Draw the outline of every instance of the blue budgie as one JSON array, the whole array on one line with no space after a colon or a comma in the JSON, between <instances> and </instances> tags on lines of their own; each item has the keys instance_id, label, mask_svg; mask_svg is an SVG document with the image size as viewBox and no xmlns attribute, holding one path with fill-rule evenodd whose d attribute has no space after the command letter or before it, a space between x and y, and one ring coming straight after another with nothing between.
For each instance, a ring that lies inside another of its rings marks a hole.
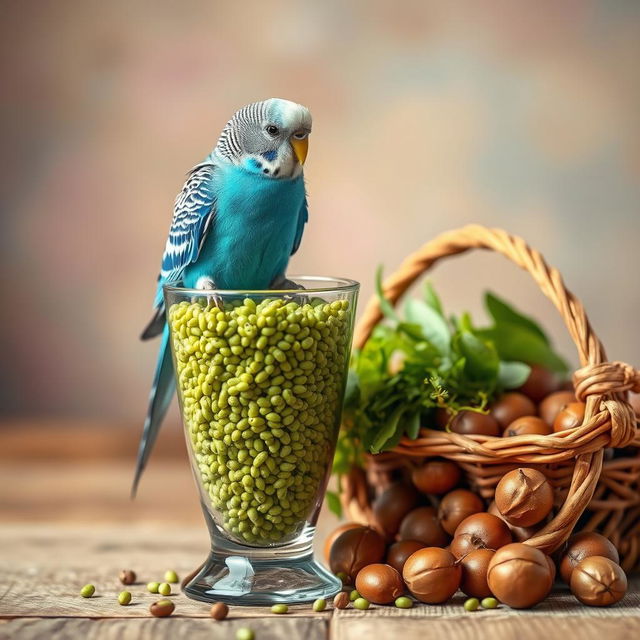
<instances>
[{"instance_id":1,"label":"blue budgie","mask_svg":"<svg viewBox=\"0 0 640 640\"><path fill-rule=\"evenodd\" d=\"M141 336L145 340L161 334L161 344L146 417L140 444L133 487L134 494L163 420L175 391L175 386L162 288L165 283L181 284L188 288L211 289L243 289L292 288L293 284L286 279L285 273L290 256L298 250L308 215L302 165L306 158L312 122L310 112L301 105L282 99L273 98L245 106L234 114L223 130L215 148L205 161L193 168L175 202L173 218L162 261L154 305L156 312Z\"/></svg>"}]
</instances>

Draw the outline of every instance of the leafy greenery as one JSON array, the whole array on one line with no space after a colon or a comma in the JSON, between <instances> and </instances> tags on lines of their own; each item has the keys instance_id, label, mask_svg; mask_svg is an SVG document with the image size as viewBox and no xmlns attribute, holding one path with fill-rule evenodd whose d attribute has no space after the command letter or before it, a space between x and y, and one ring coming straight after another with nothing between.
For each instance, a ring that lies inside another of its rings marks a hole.
<instances>
[{"instance_id":1,"label":"leafy greenery","mask_svg":"<svg viewBox=\"0 0 640 640\"><path fill-rule=\"evenodd\" d=\"M566 362L554 352L547 336L536 323L490 292L486 293L484 302L493 324L489 327L475 328L468 313L463 313L459 319L446 317L440 300L430 283L426 284L422 299L410 299L404 305L402 317L382 295L381 272L380 268L376 275L376 287L385 321L377 326L363 348L353 353L345 400L344 423L334 462L334 472L340 476L348 472L351 465L361 463L364 452L377 453L393 449L404 435L413 440L418 437L420 426L435 425L433 414L437 408L447 408L453 415L464 408L484 412L496 393L521 386L528 377L531 363L541 365L559 373L567 372ZM337 501L331 497L328 505L335 511Z\"/></svg>"}]
</instances>

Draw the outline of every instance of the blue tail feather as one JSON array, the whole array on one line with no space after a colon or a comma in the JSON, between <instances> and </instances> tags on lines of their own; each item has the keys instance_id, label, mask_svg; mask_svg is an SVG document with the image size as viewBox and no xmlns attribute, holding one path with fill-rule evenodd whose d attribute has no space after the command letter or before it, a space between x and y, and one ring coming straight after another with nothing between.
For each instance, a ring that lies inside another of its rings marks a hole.
<instances>
[{"instance_id":1,"label":"blue tail feather","mask_svg":"<svg viewBox=\"0 0 640 640\"><path fill-rule=\"evenodd\" d=\"M169 341L169 330L165 323L154 378L149 398L149 404L138 452L135 474L132 489L132 497L135 496L140 478L148 460L152 448L156 440L160 426L168 410L175 391L175 383Z\"/></svg>"}]
</instances>

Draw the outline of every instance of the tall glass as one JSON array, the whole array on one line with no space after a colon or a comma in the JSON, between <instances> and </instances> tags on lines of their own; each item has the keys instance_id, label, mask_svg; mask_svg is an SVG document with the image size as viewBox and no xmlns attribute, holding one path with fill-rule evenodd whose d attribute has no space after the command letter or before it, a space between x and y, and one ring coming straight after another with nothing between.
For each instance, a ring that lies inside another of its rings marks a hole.
<instances>
[{"instance_id":1,"label":"tall glass","mask_svg":"<svg viewBox=\"0 0 640 640\"><path fill-rule=\"evenodd\" d=\"M330 472L339 427L359 284L351 280L304 276L292 280L305 289L252 291L194 290L165 285L164 291L177 388L190 458L211 540L211 551L205 563L183 585L186 595L197 600L253 605L283 602L304 602L336 594L342 583L312 559L312 539Z\"/></svg>"}]
</instances>

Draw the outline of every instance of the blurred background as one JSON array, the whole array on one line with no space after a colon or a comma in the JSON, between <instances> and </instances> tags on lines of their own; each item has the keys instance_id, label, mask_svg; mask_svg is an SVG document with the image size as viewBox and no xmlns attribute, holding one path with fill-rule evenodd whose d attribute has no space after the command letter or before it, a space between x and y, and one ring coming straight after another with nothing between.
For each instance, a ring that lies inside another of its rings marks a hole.
<instances>
[{"instance_id":1,"label":"blurred background","mask_svg":"<svg viewBox=\"0 0 640 640\"><path fill-rule=\"evenodd\" d=\"M10 492L5 484L0 505L16 515L27 494L40 501L36 510L81 518L98 517L109 500L125 519L142 508L124 504L156 354L156 344L137 341L148 318L174 200L187 170L210 152L225 121L243 104L276 95L308 105L315 117L306 172L310 202L310 223L289 272L347 276L363 282L361 308L371 292L376 265L392 271L404 256L440 232L472 222L504 228L523 237L562 272L570 289L582 299L610 358L640 364L638 252L640 241L640 4L631 1L559 0L479 0L469 3L401 0L224 2L210 1L4 1L0 6L1 133L0 218L1 355L0 424L4 460L30 455L50 471L23 475ZM553 308L523 273L500 257L483 254L449 260L430 276L451 311L480 311L481 292L489 287L538 317L550 330L564 354L576 364L574 351ZM84 461L117 457L123 473L114 485L101 478L95 468L81 476L56 460ZM158 459L184 455L175 407L159 444ZM149 480L143 480L142 503L167 476L152 458ZM184 499L176 485L191 484L182 458L170 492L175 506ZM64 501L62 481L87 498L75 511ZM94 481L110 487L99 508L91 498ZM188 514L196 513L194 489L184 489L193 500Z\"/></svg>"}]
</instances>

